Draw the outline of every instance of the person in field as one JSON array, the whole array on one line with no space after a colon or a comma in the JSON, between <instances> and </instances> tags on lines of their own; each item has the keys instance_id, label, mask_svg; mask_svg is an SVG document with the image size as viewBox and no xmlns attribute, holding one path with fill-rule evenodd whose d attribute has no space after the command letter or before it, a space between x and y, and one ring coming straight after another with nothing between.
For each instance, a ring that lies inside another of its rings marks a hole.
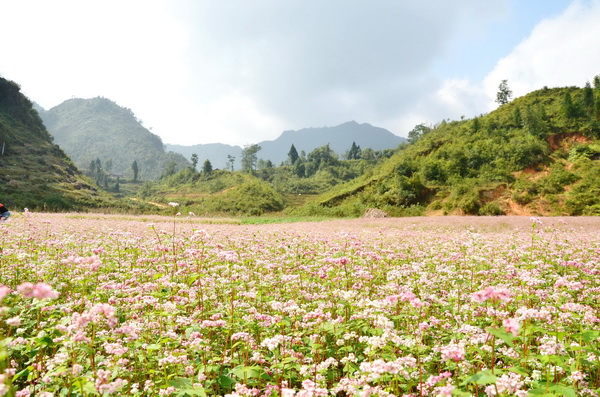
<instances>
[{"instance_id":1,"label":"person in field","mask_svg":"<svg viewBox=\"0 0 600 397\"><path fill-rule=\"evenodd\" d=\"M4 205L0 203L0 222L4 222L9 218L11 213L10 212Z\"/></svg>"}]
</instances>

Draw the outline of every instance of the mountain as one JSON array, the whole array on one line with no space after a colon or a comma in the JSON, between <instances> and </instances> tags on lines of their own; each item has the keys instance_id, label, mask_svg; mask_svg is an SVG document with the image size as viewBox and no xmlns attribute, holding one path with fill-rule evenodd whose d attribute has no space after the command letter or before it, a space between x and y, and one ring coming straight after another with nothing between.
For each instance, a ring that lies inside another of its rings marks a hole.
<instances>
[{"instance_id":1,"label":"mountain","mask_svg":"<svg viewBox=\"0 0 600 397\"><path fill-rule=\"evenodd\" d=\"M257 154L258 158L271 161L277 165L287 160L290 148L293 143L299 154L302 150L307 154L316 148L329 144L331 149L340 155L344 155L354 142L363 149L368 148L375 150L382 150L395 148L406 140L385 129L373 126L367 123L360 124L354 121L350 121L334 127L308 128L295 131L291 130L285 131L275 140L258 142L261 149ZM173 145L167 144L166 149L179 153L189 159L194 152L199 156L199 165L206 159L210 160L214 167L224 168L228 160L228 155L235 156L237 165L241 156L242 148L238 146L233 146L221 144L204 144L189 146Z\"/></svg>"},{"instance_id":2,"label":"mountain","mask_svg":"<svg viewBox=\"0 0 600 397\"><path fill-rule=\"evenodd\" d=\"M235 158L234 165L235 168L239 168L239 162L241 158L242 147L218 143L213 143L211 144L199 144L190 146L167 144L165 146L166 150L181 154L187 159L191 159L192 155L197 154L199 161L197 168L201 168L204 161L208 159L214 168L223 169L228 169L228 156L232 156Z\"/></svg>"},{"instance_id":3,"label":"mountain","mask_svg":"<svg viewBox=\"0 0 600 397\"><path fill-rule=\"evenodd\" d=\"M595 77L593 88L588 84L584 87L545 88L516 99L485 115L462 121L443 122L434 128L421 127L410 133L412 143L369 172L322 195L317 202L324 208L376 207L394 215L443 214L514 215L600 215L600 77Z\"/></svg>"},{"instance_id":4,"label":"mountain","mask_svg":"<svg viewBox=\"0 0 600 397\"><path fill-rule=\"evenodd\" d=\"M59 146L53 143L51 137L34 108L32 102L21 93L18 84L0 77L0 166L2 170L0 174L0 202L4 203L10 210L20 211L24 208L34 209L65 210L108 206L112 198L108 194L99 191L88 179L84 177Z\"/></svg>"},{"instance_id":5,"label":"mountain","mask_svg":"<svg viewBox=\"0 0 600 397\"><path fill-rule=\"evenodd\" d=\"M145 180L158 179L173 162L180 169L190 164L182 155L166 151L160 138L145 128L130 109L124 108L105 98L98 97L90 99L70 99L47 111L38 108L40 115L49 132L53 135L55 141L72 159L81 170L89 169L92 161L99 159L103 168L109 168L109 172L129 177L133 176L132 164L136 160L139 171L139 179Z\"/></svg>"}]
</instances>

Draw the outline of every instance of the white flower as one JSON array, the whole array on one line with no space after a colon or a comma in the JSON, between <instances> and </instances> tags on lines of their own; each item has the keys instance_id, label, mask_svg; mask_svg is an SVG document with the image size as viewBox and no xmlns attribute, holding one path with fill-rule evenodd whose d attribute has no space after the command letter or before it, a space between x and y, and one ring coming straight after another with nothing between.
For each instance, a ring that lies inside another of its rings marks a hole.
<instances>
[{"instance_id":1,"label":"white flower","mask_svg":"<svg viewBox=\"0 0 600 397\"><path fill-rule=\"evenodd\" d=\"M175 202L169 202L168 205L172 207L178 207L179 205L179 203Z\"/></svg>"}]
</instances>

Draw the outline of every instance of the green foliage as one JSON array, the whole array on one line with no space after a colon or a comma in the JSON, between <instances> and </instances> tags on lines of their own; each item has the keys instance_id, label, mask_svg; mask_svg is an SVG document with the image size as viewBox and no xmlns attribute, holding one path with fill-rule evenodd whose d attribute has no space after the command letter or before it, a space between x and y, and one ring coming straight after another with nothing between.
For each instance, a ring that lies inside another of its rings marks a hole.
<instances>
[{"instance_id":1,"label":"green foliage","mask_svg":"<svg viewBox=\"0 0 600 397\"><path fill-rule=\"evenodd\" d=\"M431 131L431 128L426 126L424 123L422 123L417 125L410 131L409 132L407 137L409 142L410 143L415 143L417 140Z\"/></svg>"},{"instance_id":2,"label":"green foliage","mask_svg":"<svg viewBox=\"0 0 600 397\"><path fill-rule=\"evenodd\" d=\"M0 197L15 212L28 208L32 210L52 210L56 211L75 210L85 211L94 208L129 208L128 205L101 191L86 177L82 175L72 162L59 147L55 145L30 101L20 92L20 88L16 83L0 78L0 145L4 145L4 152L0 157L0 166L3 170L0 174Z\"/></svg>"},{"instance_id":3,"label":"green foliage","mask_svg":"<svg viewBox=\"0 0 600 397\"><path fill-rule=\"evenodd\" d=\"M292 144L288 153L288 157L291 165L295 164L299 157L297 150L293 144Z\"/></svg>"},{"instance_id":4,"label":"green foliage","mask_svg":"<svg viewBox=\"0 0 600 397\"><path fill-rule=\"evenodd\" d=\"M213 170L210 160L206 159L204 163L203 162L202 173L204 174L208 176L208 175L212 174Z\"/></svg>"},{"instance_id":5,"label":"green foliage","mask_svg":"<svg viewBox=\"0 0 600 397\"><path fill-rule=\"evenodd\" d=\"M387 161L376 166L371 172L343 185L337 186L318 200L325 206L337 206L356 201L380 208L392 205L404 208L408 203L425 207L434 202L437 209L442 209L447 213L497 215L508 210L507 201L512 200L522 205L536 205L538 210L550 213L563 213L568 202L572 213L594 212L592 195L585 195L581 185L593 190L593 179L584 177L582 168L569 169L557 163L557 159L589 159L595 164L600 159L599 130L589 98L589 90L572 87L539 90L509 102L510 96L506 86L501 105L495 112L468 120L443 122L423 135L418 128L412 131L412 143L398 152ZM417 188L408 188L405 183L417 174L422 185ZM534 175L549 170L546 176L531 181L524 170L533 170ZM491 198L484 197L484 192L495 186L504 186ZM581 141L584 137L592 142L572 145L572 141ZM580 199L586 203L580 209L574 204ZM562 147L570 148L568 155ZM553 204L549 208L544 202ZM574 188L570 192L566 186Z\"/></svg>"},{"instance_id":6,"label":"green foliage","mask_svg":"<svg viewBox=\"0 0 600 397\"><path fill-rule=\"evenodd\" d=\"M346 154L346 159L351 160L356 160L361 158L362 151L359 145L357 145L353 140L351 147Z\"/></svg>"},{"instance_id":7,"label":"green foliage","mask_svg":"<svg viewBox=\"0 0 600 397\"><path fill-rule=\"evenodd\" d=\"M248 145L242 150L242 155L241 162L242 170L246 172L252 172L256 170L257 161L258 161L257 155L258 151L262 148L256 144Z\"/></svg>"},{"instance_id":8,"label":"green foliage","mask_svg":"<svg viewBox=\"0 0 600 397\"><path fill-rule=\"evenodd\" d=\"M557 194L565 191L564 187L573 183L579 179L578 176L566 170L563 165L559 163L555 163L550 169L550 173L546 176L539 180L538 184L539 190L541 194Z\"/></svg>"},{"instance_id":9,"label":"green foliage","mask_svg":"<svg viewBox=\"0 0 600 397\"><path fill-rule=\"evenodd\" d=\"M190 209L197 214L219 214L252 215L254 216L269 212L281 211L284 207L285 203L283 196L275 191L270 185L257 179L254 179L232 188L219 195L213 195L205 197L198 203L190 206Z\"/></svg>"},{"instance_id":10,"label":"green foliage","mask_svg":"<svg viewBox=\"0 0 600 397\"><path fill-rule=\"evenodd\" d=\"M182 155L165 151L162 140L143 126L130 109L124 108L105 98L98 97L90 99L70 99L47 111L41 111L41 117L54 139L80 169L85 170L92 160L99 159L105 164L107 160L111 159L113 166L112 172L132 179L135 173L132 167L132 158L137 161L138 168L137 179L154 180L160 178L168 163L175 162L179 169L191 165Z\"/></svg>"}]
</instances>

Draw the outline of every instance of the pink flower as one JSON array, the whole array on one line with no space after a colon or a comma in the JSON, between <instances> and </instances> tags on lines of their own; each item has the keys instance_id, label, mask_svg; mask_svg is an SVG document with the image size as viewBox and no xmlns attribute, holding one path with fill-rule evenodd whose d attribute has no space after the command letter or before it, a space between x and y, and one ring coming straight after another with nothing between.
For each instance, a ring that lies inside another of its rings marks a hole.
<instances>
[{"instance_id":1,"label":"pink flower","mask_svg":"<svg viewBox=\"0 0 600 397\"><path fill-rule=\"evenodd\" d=\"M53 290L53 289L49 284L41 283L33 284L29 282L25 282L17 287L17 291L26 297L31 297L39 299L43 299L47 298L54 299L58 297L59 293Z\"/></svg>"},{"instance_id":2,"label":"pink flower","mask_svg":"<svg viewBox=\"0 0 600 397\"><path fill-rule=\"evenodd\" d=\"M465 354L464 346L455 343L451 343L450 345L444 346L440 348L441 356L442 360L446 361L447 360L451 360L456 362L464 360Z\"/></svg>"},{"instance_id":3,"label":"pink flower","mask_svg":"<svg viewBox=\"0 0 600 397\"><path fill-rule=\"evenodd\" d=\"M517 319L513 318L508 318L510 319L504 319L503 321L503 325L505 328L506 332L512 333L514 335L512 336L517 336L520 328L520 325Z\"/></svg>"},{"instance_id":4,"label":"pink flower","mask_svg":"<svg viewBox=\"0 0 600 397\"><path fill-rule=\"evenodd\" d=\"M6 286L0 285L0 301L2 301L4 297L5 297L11 292L10 288Z\"/></svg>"},{"instance_id":5,"label":"pink flower","mask_svg":"<svg viewBox=\"0 0 600 397\"><path fill-rule=\"evenodd\" d=\"M488 286L483 290L473 293L471 297L473 301L479 302L483 302L487 300L493 300L505 301L509 300L511 296L511 292L507 288L503 287L496 287Z\"/></svg>"}]
</instances>

